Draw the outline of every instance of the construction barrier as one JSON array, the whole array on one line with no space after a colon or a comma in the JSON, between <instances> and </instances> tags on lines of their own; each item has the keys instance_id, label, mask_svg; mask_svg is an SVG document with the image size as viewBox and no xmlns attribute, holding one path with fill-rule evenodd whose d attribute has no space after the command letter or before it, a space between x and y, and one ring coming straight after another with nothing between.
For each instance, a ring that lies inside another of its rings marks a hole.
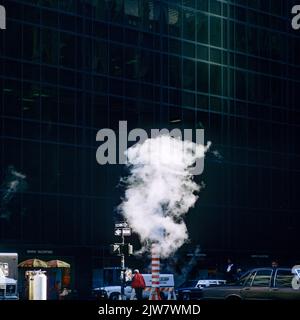
<instances>
[{"instance_id":1,"label":"construction barrier","mask_svg":"<svg viewBox=\"0 0 300 320\"><path fill-rule=\"evenodd\" d=\"M163 293L167 300L177 300L174 287L160 287L162 288L157 288L157 294L160 298L161 300L161 293ZM131 296L130 295L130 300L135 300L136 298L135 291L136 290L132 289ZM151 293L153 288L151 287L146 287L144 290L144 292L149 292Z\"/></svg>"},{"instance_id":2,"label":"construction barrier","mask_svg":"<svg viewBox=\"0 0 300 320\"><path fill-rule=\"evenodd\" d=\"M152 286L151 291L149 296L149 300L161 300L159 289L160 285L160 256L158 247L154 242L151 247L151 260L152 282Z\"/></svg>"}]
</instances>

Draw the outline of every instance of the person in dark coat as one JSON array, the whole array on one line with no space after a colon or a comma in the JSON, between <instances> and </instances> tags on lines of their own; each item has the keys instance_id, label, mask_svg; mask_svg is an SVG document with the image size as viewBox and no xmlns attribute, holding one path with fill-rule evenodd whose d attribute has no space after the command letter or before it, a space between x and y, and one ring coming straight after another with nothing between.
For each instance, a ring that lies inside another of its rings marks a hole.
<instances>
[{"instance_id":1,"label":"person in dark coat","mask_svg":"<svg viewBox=\"0 0 300 320\"><path fill-rule=\"evenodd\" d=\"M145 288L146 287L144 278L142 274L140 274L138 269L135 269L134 271L134 275L132 281L132 287L135 291L137 300L142 300L143 296L143 291Z\"/></svg>"},{"instance_id":2,"label":"person in dark coat","mask_svg":"<svg viewBox=\"0 0 300 320\"><path fill-rule=\"evenodd\" d=\"M230 283L235 281L237 277L237 270L236 266L231 259L232 258L228 258L227 261L227 263L225 271L225 277L226 281Z\"/></svg>"}]
</instances>

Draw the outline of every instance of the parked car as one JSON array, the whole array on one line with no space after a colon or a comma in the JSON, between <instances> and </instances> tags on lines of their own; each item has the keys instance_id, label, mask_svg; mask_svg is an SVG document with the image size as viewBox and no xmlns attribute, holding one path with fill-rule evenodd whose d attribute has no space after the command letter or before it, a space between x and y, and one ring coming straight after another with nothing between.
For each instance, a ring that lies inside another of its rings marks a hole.
<instances>
[{"instance_id":1,"label":"parked car","mask_svg":"<svg viewBox=\"0 0 300 320\"><path fill-rule=\"evenodd\" d=\"M243 275L240 278L236 283L229 284L222 286L204 288L201 292L201 299L206 300L218 299L227 300L291 300L300 299L300 290L295 289L295 285L292 286L292 281L295 282L295 272L289 268L257 268L247 272Z\"/></svg>"},{"instance_id":2,"label":"parked car","mask_svg":"<svg viewBox=\"0 0 300 320\"><path fill-rule=\"evenodd\" d=\"M179 300L193 300L201 298L201 293L203 288L210 286L212 286L221 285L226 283L226 280L216 279L202 279L200 280L190 280L185 282L177 288L176 293L178 301Z\"/></svg>"}]
</instances>

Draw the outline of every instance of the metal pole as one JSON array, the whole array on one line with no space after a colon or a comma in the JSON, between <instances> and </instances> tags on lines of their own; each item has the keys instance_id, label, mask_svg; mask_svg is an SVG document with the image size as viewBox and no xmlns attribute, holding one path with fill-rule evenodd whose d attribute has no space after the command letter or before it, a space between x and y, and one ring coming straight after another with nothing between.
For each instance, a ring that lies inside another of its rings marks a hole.
<instances>
[{"instance_id":1,"label":"metal pole","mask_svg":"<svg viewBox=\"0 0 300 320\"><path fill-rule=\"evenodd\" d=\"M123 229L122 231L122 244L121 249L122 247L121 260L121 270L122 274L121 287L121 292L122 300L127 300L124 298L125 288L125 260L124 247L125 241L123 233Z\"/></svg>"}]
</instances>

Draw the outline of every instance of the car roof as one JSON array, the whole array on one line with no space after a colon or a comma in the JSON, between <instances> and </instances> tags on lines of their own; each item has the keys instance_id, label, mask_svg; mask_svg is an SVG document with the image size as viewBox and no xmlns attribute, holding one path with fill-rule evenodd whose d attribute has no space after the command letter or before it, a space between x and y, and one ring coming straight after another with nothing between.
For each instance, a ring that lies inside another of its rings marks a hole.
<instances>
[{"instance_id":1,"label":"car roof","mask_svg":"<svg viewBox=\"0 0 300 320\"><path fill-rule=\"evenodd\" d=\"M292 269L293 268L283 267L274 268L270 267L261 267L257 268L249 269L248 271L252 272L254 271L269 270L280 270L291 271Z\"/></svg>"},{"instance_id":2,"label":"car roof","mask_svg":"<svg viewBox=\"0 0 300 320\"><path fill-rule=\"evenodd\" d=\"M201 282L212 282L223 281L227 281L224 279L202 279L198 280L199 284Z\"/></svg>"}]
</instances>

